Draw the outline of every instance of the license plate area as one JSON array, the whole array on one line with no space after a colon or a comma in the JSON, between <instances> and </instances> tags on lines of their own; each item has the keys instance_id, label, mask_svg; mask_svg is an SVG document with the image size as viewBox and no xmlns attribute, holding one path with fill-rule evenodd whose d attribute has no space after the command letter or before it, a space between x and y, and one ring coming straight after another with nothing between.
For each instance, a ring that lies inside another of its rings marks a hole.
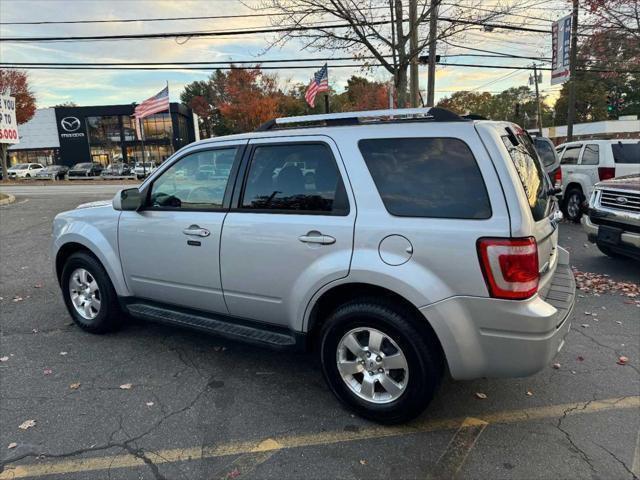
<instances>
[{"instance_id":1,"label":"license plate area","mask_svg":"<svg viewBox=\"0 0 640 480\"><path fill-rule=\"evenodd\" d=\"M597 240L599 244L600 243L614 245L619 245L621 240L622 229L613 227L605 226L600 226L598 230Z\"/></svg>"}]
</instances>

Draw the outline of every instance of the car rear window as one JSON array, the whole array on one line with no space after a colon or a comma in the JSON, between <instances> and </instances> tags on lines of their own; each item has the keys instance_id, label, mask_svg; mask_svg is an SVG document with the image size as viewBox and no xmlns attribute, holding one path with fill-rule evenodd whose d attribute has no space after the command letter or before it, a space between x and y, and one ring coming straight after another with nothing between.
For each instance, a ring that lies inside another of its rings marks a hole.
<instances>
[{"instance_id":1,"label":"car rear window","mask_svg":"<svg viewBox=\"0 0 640 480\"><path fill-rule=\"evenodd\" d=\"M552 145L547 141L537 138L534 140L534 144L537 151L542 160L545 167L549 167L553 165L556 161L556 153Z\"/></svg>"},{"instance_id":2,"label":"car rear window","mask_svg":"<svg viewBox=\"0 0 640 480\"><path fill-rule=\"evenodd\" d=\"M527 197L528 203L535 221L539 221L546 216L550 201L548 194L549 185L546 184L547 177L544 173L541 165L537 158L536 152L528 136L523 133L519 133L515 135L518 141L518 145L513 145L509 135L502 136L502 139L508 151L515 166Z\"/></svg>"},{"instance_id":3,"label":"car rear window","mask_svg":"<svg viewBox=\"0 0 640 480\"><path fill-rule=\"evenodd\" d=\"M359 148L370 172L387 211L396 216L471 219L486 219L491 217L491 207L485 184L476 160L467 144L458 139L448 138L391 138L387 139L368 139L359 141Z\"/></svg>"},{"instance_id":4,"label":"car rear window","mask_svg":"<svg viewBox=\"0 0 640 480\"><path fill-rule=\"evenodd\" d=\"M622 143L618 143L612 144L612 150L614 158L615 163L625 164L629 164L640 163L640 142L636 143Z\"/></svg>"}]
</instances>

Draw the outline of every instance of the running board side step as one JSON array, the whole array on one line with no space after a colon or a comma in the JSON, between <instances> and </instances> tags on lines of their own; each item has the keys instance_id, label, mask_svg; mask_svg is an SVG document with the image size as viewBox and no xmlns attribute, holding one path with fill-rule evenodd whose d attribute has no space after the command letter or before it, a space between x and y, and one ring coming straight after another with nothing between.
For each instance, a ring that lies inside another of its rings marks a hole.
<instances>
[{"instance_id":1,"label":"running board side step","mask_svg":"<svg viewBox=\"0 0 640 480\"><path fill-rule=\"evenodd\" d=\"M301 348L304 343L304 335L295 333L285 329L259 324L250 325L241 320L236 318L202 312L197 312L145 303L131 303L126 306L127 311L134 317L170 325L176 325L198 330L234 340L277 349L294 349Z\"/></svg>"}]
</instances>

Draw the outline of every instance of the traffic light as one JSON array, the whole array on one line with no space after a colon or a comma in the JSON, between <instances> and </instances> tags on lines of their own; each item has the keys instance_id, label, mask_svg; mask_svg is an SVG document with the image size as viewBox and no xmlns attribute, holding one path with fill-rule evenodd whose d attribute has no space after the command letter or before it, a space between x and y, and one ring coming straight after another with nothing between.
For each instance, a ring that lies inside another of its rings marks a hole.
<instances>
[{"instance_id":1,"label":"traffic light","mask_svg":"<svg viewBox=\"0 0 640 480\"><path fill-rule=\"evenodd\" d=\"M607 95L607 112L610 113L614 113L616 110L617 103L613 95Z\"/></svg>"}]
</instances>

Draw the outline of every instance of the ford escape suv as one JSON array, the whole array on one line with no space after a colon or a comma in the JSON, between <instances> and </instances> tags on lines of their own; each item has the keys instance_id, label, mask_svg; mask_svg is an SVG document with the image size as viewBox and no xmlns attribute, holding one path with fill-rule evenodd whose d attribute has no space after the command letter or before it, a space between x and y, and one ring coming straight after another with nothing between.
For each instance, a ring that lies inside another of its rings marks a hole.
<instances>
[{"instance_id":1,"label":"ford escape suv","mask_svg":"<svg viewBox=\"0 0 640 480\"><path fill-rule=\"evenodd\" d=\"M58 215L54 220L52 253L65 304L78 327L95 334L119 327L129 316L193 328L234 339L277 348L308 348L317 352L326 381L336 397L360 414L383 423L402 422L419 414L433 397L446 369L454 379L525 376L543 369L563 346L574 304L575 285L569 265L569 253L557 245L559 213L550 183L527 133L512 123L465 119L448 111L436 108L343 113L275 119L251 133L198 141L178 151L138 187L123 190L110 202L95 202ZM204 166L218 165L223 158L231 167L206 176L198 175Z\"/></svg>"}]
</instances>

